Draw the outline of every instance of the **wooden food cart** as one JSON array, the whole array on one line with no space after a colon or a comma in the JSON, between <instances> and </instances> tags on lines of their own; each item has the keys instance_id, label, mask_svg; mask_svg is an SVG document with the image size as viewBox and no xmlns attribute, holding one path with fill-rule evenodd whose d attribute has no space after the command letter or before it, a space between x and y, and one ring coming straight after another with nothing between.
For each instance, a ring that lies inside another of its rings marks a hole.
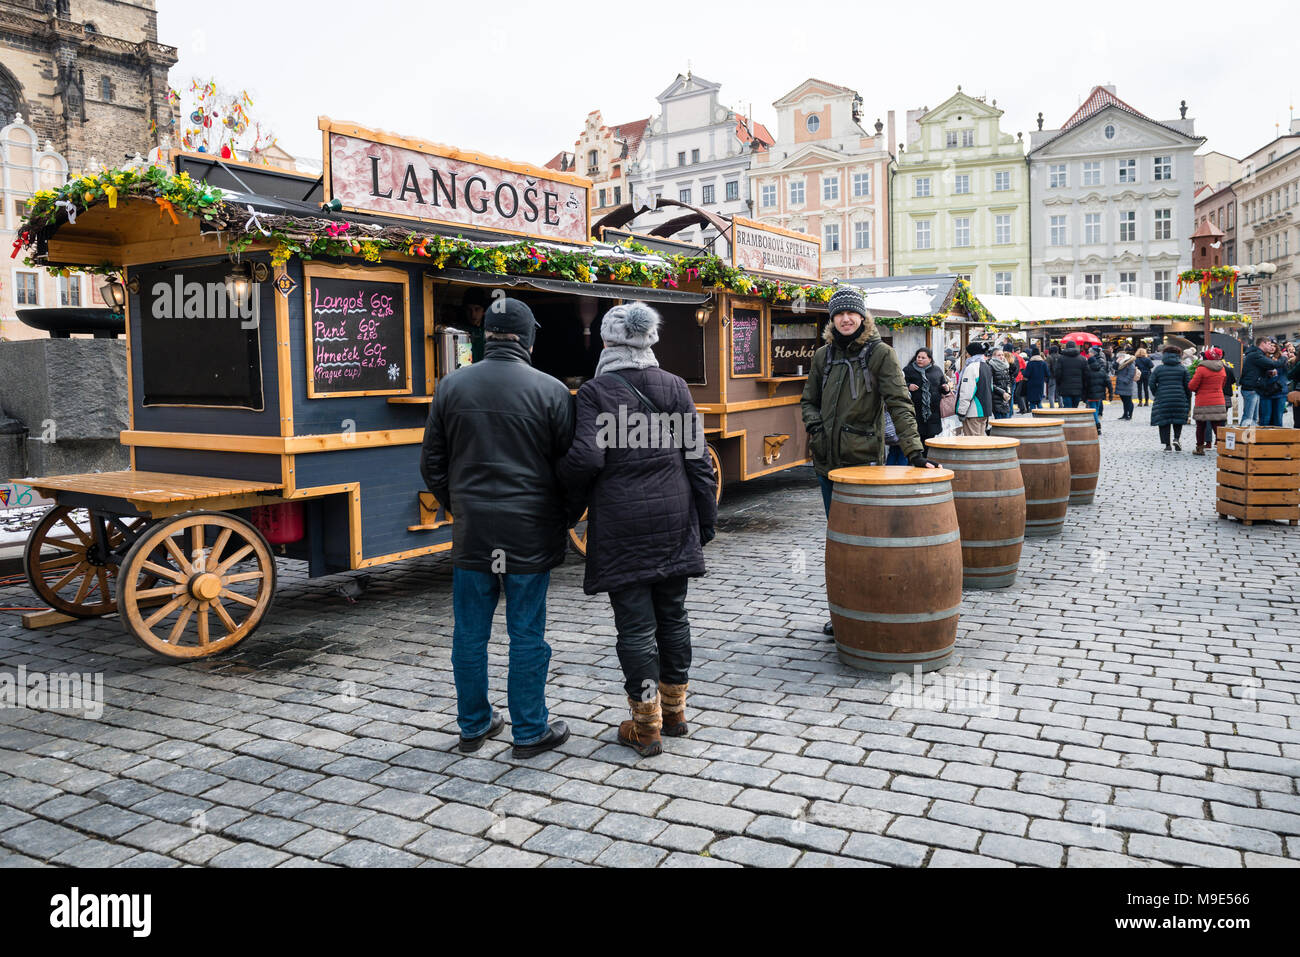
<instances>
[{"instance_id":1,"label":"wooden food cart","mask_svg":"<svg viewBox=\"0 0 1300 957\"><path fill-rule=\"evenodd\" d=\"M724 480L743 480L808 461L798 403L830 287L773 281L709 256L666 256L631 242L615 245L590 241L586 179L322 120L326 170L320 178L183 152L171 155L171 166L100 171L35 198L18 239L38 265L101 271L127 317L130 470L22 479L56 503L32 533L25 552L28 581L50 608L80 619L118 613L128 633L171 660L203 657L233 648L261 623L274 597L277 555L303 561L314 577L449 551L452 519L424 487L418 467L425 423L439 378L470 361L474 303L501 292L528 302L540 322L533 364L575 387L593 372L600 351L598 315L621 300L645 299L665 317L656 354L662 366L686 379L703 416L710 453Z\"/></svg>"}]
</instances>

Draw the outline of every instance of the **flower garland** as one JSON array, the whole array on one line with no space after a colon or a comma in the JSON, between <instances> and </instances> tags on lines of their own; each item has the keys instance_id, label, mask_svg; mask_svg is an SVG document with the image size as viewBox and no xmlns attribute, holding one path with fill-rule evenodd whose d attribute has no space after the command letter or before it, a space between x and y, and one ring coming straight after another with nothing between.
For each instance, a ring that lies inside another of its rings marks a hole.
<instances>
[{"instance_id":1,"label":"flower garland","mask_svg":"<svg viewBox=\"0 0 1300 957\"><path fill-rule=\"evenodd\" d=\"M1185 285L1198 284L1200 295L1203 299L1209 294L1211 285L1220 282L1227 283L1223 291L1230 296L1235 294L1236 288L1240 273L1236 266L1216 266L1205 269L1195 269L1187 270L1179 274L1177 281L1177 288L1180 295Z\"/></svg>"},{"instance_id":2,"label":"flower garland","mask_svg":"<svg viewBox=\"0 0 1300 957\"><path fill-rule=\"evenodd\" d=\"M586 283L606 281L669 289L697 280L707 286L777 302L829 302L836 286L759 278L729 265L710 253L696 256L657 254L632 239L617 247L629 255L600 255L584 249L563 249L531 242L481 243L461 238L312 217L298 218L256 212L223 201L221 191L155 166L143 169L109 170L90 176L78 176L56 190L43 190L33 197L14 245L14 257L23 247L42 244L62 222L75 223L77 214L106 199L112 209L124 195L154 200L161 214L178 223L177 212L201 217L232 234L227 250L236 257L257 242L271 246L272 265L283 265L293 258L361 256L367 262L378 263L386 251L429 260L435 268L452 267L499 275L543 274ZM108 274L118 270L106 263L90 269ZM62 267L47 267L52 272L63 272ZM655 260L637 258L656 254Z\"/></svg>"},{"instance_id":3,"label":"flower garland","mask_svg":"<svg viewBox=\"0 0 1300 957\"><path fill-rule=\"evenodd\" d=\"M974 297L968 281L964 279L959 279L957 285L954 297L954 303L959 306L968 318L974 321L988 324L996 321L986 308Z\"/></svg>"}]
</instances>

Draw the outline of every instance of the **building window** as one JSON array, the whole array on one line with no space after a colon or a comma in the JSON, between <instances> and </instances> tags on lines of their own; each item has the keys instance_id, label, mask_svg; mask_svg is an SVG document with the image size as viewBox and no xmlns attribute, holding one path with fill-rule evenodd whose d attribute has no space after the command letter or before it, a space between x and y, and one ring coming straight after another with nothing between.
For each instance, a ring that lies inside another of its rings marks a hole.
<instances>
[{"instance_id":1,"label":"building window","mask_svg":"<svg viewBox=\"0 0 1300 957\"><path fill-rule=\"evenodd\" d=\"M1067 298L1068 292L1068 277L1064 276L1050 276L1049 287L1048 293L1050 297L1057 298Z\"/></svg>"},{"instance_id":2,"label":"building window","mask_svg":"<svg viewBox=\"0 0 1300 957\"><path fill-rule=\"evenodd\" d=\"M600 189L598 192L598 205L601 209L606 206L607 193L605 189Z\"/></svg>"},{"instance_id":3,"label":"building window","mask_svg":"<svg viewBox=\"0 0 1300 957\"><path fill-rule=\"evenodd\" d=\"M1084 216L1084 238L1083 240L1085 244L1100 244L1102 241L1102 217L1101 213L1086 213Z\"/></svg>"},{"instance_id":4,"label":"building window","mask_svg":"<svg viewBox=\"0 0 1300 957\"><path fill-rule=\"evenodd\" d=\"M1131 184L1137 182L1136 171L1136 159L1131 159L1118 160L1118 182L1122 184L1126 183Z\"/></svg>"},{"instance_id":5,"label":"building window","mask_svg":"<svg viewBox=\"0 0 1300 957\"><path fill-rule=\"evenodd\" d=\"M839 199L839 180L837 176L831 176L827 177L823 177L823 201L834 201Z\"/></svg>"},{"instance_id":6,"label":"building window","mask_svg":"<svg viewBox=\"0 0 1300 957\"><path fill-rule=\"evenodd\" d=\"M927 250L931 248L931 222L927 220L915 222L915 249L920 250Z\"/></svg>"},{"instance_id":7,"label":"building window","mask_svg":"<svg viewBox=\"0 0 1300 957\"><path fill-rule=\"evenodd\" d=\"M969 129L961 131L962 147L974 147L974 131Z\"/></svg>"},{"instance_id":8,"label":"building window","mask_svg":"<svg viewBox=\"0 0 1300 957\"><path fill-rule=\"evenodd\" d=\"M1012 273L1008 271L1001 271L994 274L994 292L998 295L1012 295Z\"/></svg>"},{"instance_id":9,"label":"building window","mask_svg":"<svg viewBox=\"0 0 1300 957\"><path fill-rule=\"evenodd\" d=\"M820 119L818 115L814 114L808 116L805 122L806 128L809 133L815 133L819 130L820 124Z\"/></svg>"},{"instance_id":10,"label":"building window","mask_svg":"<svg viewBox=\"0 0 1300 957\"><path fill-rule=\"evenodd\" d=\"M1173 178L1172 171L1173 163L1172 156L1157 156L1154 160L1154 181L1167 181Z\"/></svg>"},{"instance_id":11,"label":"building window","mask_svg":"<svg viewBox=\"0 0 1300 957\"><path fill-rule=\"evenodd\" d=\"M1083 290L1085 299L1094 300L1100 299L1102 275L1095 273L1091 273L1083 275Z\"/></svg>"},{"instance_id":12,"label":"building window","mask_svg":"<svg viewBox=\"0 0 1300 957\"><path fill-rule=\"evenodd\" d=\"M917 177L915 180L915 197L931 197L931 178L927 176L925 177Z\"/></svg>"},{"instance_id":13,"label":"building window","mask_svg":"<svg viewBox=\"0 0 1300 957\"><path fill-rule=\"evenodd\" d=\"M1102 186L1102 163L1099 161L1085 161L1082 166L1082 186Z\"/></svg>"},{"instance_id":14,"label":"building window","mask_svg":"<svg viewBox=\"0 0 1300 957\"><path fill-rule=\"evenodd\" d=\"M726 201L735 201L739 199L739 180L733 180L725 182L724 191Z\"/></svg>"},{"instance_id":15,"label":"building window","mask_svg":"<svg viewBox=\"0 0 1300 957\"><path fill-rule=\"evenodd\" d=\"M613 189L613 201L614 205L621 205L621 187L616 185Z\"/></svg>"},{"instance_id":16,"label":"building window","mask_svg":"<svg viewBox=\"0 0 1300 957\"><path fill-rule=\"evenodd\" d=\"M840 250L840 229L839 224L832 223L824 225L824 247L827 252L835 252Z\"/></svg>"},{"instance_id":17,"label":"building window","mask_svg":"<svg viewBox=\"0 0 1300 957\"><path fill-rule=\"evenodd\" d=\"M1133 296L1137 294L1137 272L1119 272L1119 290L1121 294Z\"/></svg>"},{"instance_id":18,"label":"building window","mask_svg":"<svg viewBox=\"0 0 1300 957\"><path fill-rule=\"evenodd\" d=\"M1172 289L1171 270L1156 270L1154 273L1154 297L1159 300L1163 300L1167 301L1172 299Z\"/></svg>"},{"instance_id":19,"label":"building window","mask_svg":"<svg viewBox=\"0 0 1300 957\"><path fill-rule=\"evenodd\" d=\"M870 172L859 172L852 175L853 191L853 197L866 197L870 196Z\"/></svg>"},{"instance_id":20,"label":"building window","mask_svg":"<svg viewBox=\"0 0 1300 957\"><path fill-rule=\"evenodd\" d=\"M761 205L765 208L771 208L777 206L777 187L774 185L763 185L760 189Z\"/></svg>"},{"instance_id":21,"label":"building window","mask_svg":"<svg viewBox=\"0 0 1300 957\"><path fill-rule=\"evenodd\" d=\"M33 272L16 272L15 276L16 288L16 305L39 306L38 287L38 274Z\"/></svg>"},{"instance_id":22,"label":"building window","mask_svg":"<svg viewBox=\"0 0 1300 957\"><path fill-rule=\"evenodd\" d=\"M81 305L81 280L79 276L64 277L60 276L57 281L60 305L64 307L76 307Z\"/></svg>"},{"instance_id":23,"label":"building window","mask_svg":"<svg viewBox=\"0 0 1300 957\"><path fill-rule=\"evenodd\" d=\"M1119 214L1119 242L1136 242L1136 211L1121 211Z\"/></svg>"},{"instance_id":24,"label":"building window","mask_svg":"<svg viewBox=\"0 0 1300 957\"><path fill-rule=\"evenodd\" d=\"M854 249L869 249L871 246L871 223L869 222L859 222L854 224Z\"/></svg>"},{"instance_id":25,"label":"building window","mask_svg":"<svg viewBox=\"0 0 1300 957\"><path fill-rule=\"evenodd\" d=\"M700 161L700 149L691 149L691 164L698 164Z\"/></svg>"},{"instance_id":26,"label":"building window","mask_svg":"<svg viewBox=\"0 0 1300 957\"><path fill-rule=\"evenodd\" d=\"M805 182L802 180L792 180L790 183L790 203L794 205L799 205L805 203Z\"/></svg>"},{"instance_id":27,"label":"building window","mask_svg":"<svg viewBox=\"0 0 1300 957\"><path fill-rule=\"evenodd\" d=\"M954 179L954 194L970 194L970 174L957 174Z\"/></svg>"},{"instance_id":28,"label":"building window","mask_svg":"<svg viewBox=\"0 0 1300 957\"><path fill-rule=\"evenodd\" d=\"M686 204L690 204L692 201L692 192L690 188L684 188L679 190L679 201Z\"/></svg>"},{"instance_id":29,"label":"building window","mask_svg":"<svg viewBox=\"0 0 1300 957\"><path fill-rule=\"evenodd\" d=\"M1113 125L1107 125L1104 130L1104 134L1106 139L1113 139L1115 136L1116 130Z\"/></svg>"},{"instance_id":30,"label":"building window","mask_svg":"<svg viewBox=\"0 0 1300 957\"><path fill-rule=\"evenodd\" d=\"M113 102L114 96L113 84L111 78L104 74L100 81L100 98L105 102Z\"/></svg>"},{"instance_id":31,"label":"building window","mask_svg":"<svg viewBox=\"0 0 1300 957\"><path fill-rule=\"evenodd\" d=\"M1157 240L1167 240L1172 238L1172 209L1154 209L1154 229L1153 238Z\"/></svg>"},{"instance_id":32,"label":"building window","mask_svg":"<svg viewBox=\"0 0 1300 957\"><path fill-rule=\"evenodd\" d=\"M1049 218L1049 245L1058 247L1067 245L1067 217L1064 215L1054 215Z\"/></svg>"},{"instance_id":33,"label":"building window","mask_svg":"<svg viewBox=\"0 0 1300 957\"><path fill-rule=\"evenodd\" d=\"M686 165L686 155L685 151L680 151L677 155L678 162L677 165L682 166Z\"/></svg>"},{"instance_id":34,"label":"building window","mask_svg":"<svg viewBox=\"0 0 1300 957\"><path fill-rule=\"evenodd\" d=\"M947 131L945 139L945 148L956 148L958 144L958 131Z\"/></svg>"},{"instance_id":35,"label":"building window","mask_svg":"<svg viewBox=\"0 0 1300 957\"><path fill-rule=\"evenodd\" d=\"M1010 214L1000 214L994 216L995 228L995 244L1003 245L1012 243L1012 227Z\"/></svg>"},{"instance_id":36,"label":"building window","mask_svg":"<svg viewBox=\"0 0 1300 957\"><path fill-rule=\"evenodd\" d=\"M702 186L702 195L701 204L706 205L714 203L715 192L715 188L714 184L706 184Z\"/></svg>"},{"instance_id":37,"label":"building window","mask_svg":"<svg viewBox=\"0 0 1300 957\"><path fill-rule=\"evenodd\" d=\"M994 172L994 191L1009 191L1011 187L1010 181L1011 175L1009 170L1002 170Z\"/></svg>"},{"instance_id":38,"label":"building window","mask_svg":"<svg viewBox=\"0 0 1300 957\"><path fill-rule=\"evenodd\" d=\"M1067 187L1067 168L1065 164L1051 164L1049 167L1049 188L1063 188Z\"/></svg>"},{"instance_id":39,"label":"building window","mask_svg":"<svg viewBox=\"0 0 1300 957\"><path fill-rule=\"evenodd\" d=\"M958 247L969 247L971 243L970 217L956 217L954 220L954 245Z\"/></svg>"}]
</instances>

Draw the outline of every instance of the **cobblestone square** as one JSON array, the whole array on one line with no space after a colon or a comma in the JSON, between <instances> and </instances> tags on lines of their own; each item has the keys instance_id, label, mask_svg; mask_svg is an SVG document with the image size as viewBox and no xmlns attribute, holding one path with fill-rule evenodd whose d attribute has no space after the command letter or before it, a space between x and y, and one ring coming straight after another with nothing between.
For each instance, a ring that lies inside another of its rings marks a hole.
<instances>
[{"instance_id":1,"label":"cobblestone square","mask_svg":"<svg viewBox=\"0 0 1300 957\"><path fill-rule=\"evenodd\" d=\"M824 519L815 479L807 466L726 490L708 576L690 585L694 648L688 738L665 739L665 754L642 760L614 740L625 708L608 599L583 595L577 555L553 573L548 612L553 659L547 701L574 733L560 751L522 762L510 758L509 730L470 757L457 753L451 668L451 565L430 557L370 570L371 588L353 605L334 592L342 577L308 580L300 566L283 562L277 600L263 627L230 656L182 665L164 664L133 642L113 617L26 632L11 611L0 616L0 663L6 671L103 673L103 715L0 709L0 865L412 866L427 862L477 866L1045 866L1300 866L1300 616L1300 528L1265 523L1249 528L1214 515L1214 458L1162 452L1143 408L1127 423L1112 403L1103 421L1103 468L1095 505L1071 507L1062 538L1026 540L1017 585L1002 592L965 592L955 662L938 676L986 675L996 694L977 708L899 707L889 677L851 671L822 636ZM489 661L494 703L504 711L506 643L499 612ZM31 605L27 587L7 587L0 604Z\"/></svg>"}]
</instances>

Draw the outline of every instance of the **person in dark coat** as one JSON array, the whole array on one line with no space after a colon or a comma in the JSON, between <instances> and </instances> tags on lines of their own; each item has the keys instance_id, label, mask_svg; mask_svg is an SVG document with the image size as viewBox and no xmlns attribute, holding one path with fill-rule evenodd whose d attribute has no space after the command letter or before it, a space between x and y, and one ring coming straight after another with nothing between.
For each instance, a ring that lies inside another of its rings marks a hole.
<instances>
[{"instance_id":1,"label":"person in dark coat","mask_svg":"<svg viewBox=\"0 0 1300 957\"><path fill-rule=\"evenodd\" d=\"M922 347L917 350L912 359L904 369L904 378L912 398L919 434L922 442L941 434L942 428L940 405L944 396L950 393L951 387L943 373L934 361L933 354L928 348Z\"/></svg>"},{"instance_id":2,"label":"person in dark coat","mask_svg":"<svg viewBox=\"0 0 1300 957\"><path fill-rule=\"evenodd\" d=\"M1050 375L1050 366L1037 347L1030 347L1030 357L1025 366L1025 396L1028 410L1033 410L1041 407L1046 394L1046 388Z\"/></svg>"},{"instance_id":3,"label":"person in dark coat","mask_svg":"<svg viewBox=\"0 0 1300 957\"><path fill-rule=\"evenodd\" d=\"M1135 357L1128 353L1122 351L1116 354L1115 365L1115 381L1114 392L1121 399L1123 406L1123 414L1120 420L1131 420L1134 409L1133 397L1136 390L1136 377L1138 370Z\"/></svg>"},{"instance_id":4,"label":"person in dark coat","mask_svg":"<svg viewBox=\"0 0 1300 957\"><path fill-rule=\"evenodd\" d=\"M1092 345L1088 361L1088 375L1086 391L1084 397L1087 403L1093 409L1098 435L1102 432L1100 420L1103 409L1103 404L1110 390L1109 365L1100 347Z\"/></svg>"},{"instance_id":5,"label":"person in dark coat","mask_svg":"<svg viewBox=\"0 0 1300 957\"><path fill-rule=\"evenodd\" d=\"M567 544L565 499L553 469L572 441L574 419L571 396L561 382L530 365L536 322L527 304L503 297L486 310L484 359L450 373L438 385L425 433L421 471L427 487L454 522L452 552L454 625L451 658L456 689L461 752L472 752L501 731L505 720L489 706L487 649L493 616L502 590L507 604L507 630L510 638L508 696L516 757L530 757L562 744L570 734L565 722L550 723L544 692L551 650L545 640L546 600L550 569L564 562Z\"/></svg>"},{"instance_id":6,"label":"person in dark coat","mask_svg":"<svg viewBox=\"0 0 1300 957\"><path fill-rule=\"evenodd\" d=\"M1160 440L1166 451L1181 451L1180 439L1182 428L1188 418L1191 405L1191 395L1189 389L1190 376L1187 368L1181 364L1181 351L1176 344L1167 344L1162 351L1162 360L1152 373L1151 387L1153 398L1151 424L1159 429ZM1171 426L1173 431L1171 450L1170 430Z\"/></svg>"},{"instance_id":7,"label":"person in dark coat","mask_svg":"<svg viewBox=\"0 0 1300 957\"><path fill-rule=\"evenodd\" d=\"M1066 343L1059 359L1056 373L1057 391L1063 408L1076 408L1088 393L1089 377L1089 369L1087 359L1081 356L1077 343L1072 341Z\"/></svg>"},{"instance_id":8,"label":"person in dark coat","mask_svg":"<svg viewBox=\"0 0 1300 957\"><path fill-rule=\"evenodd\" d=\"M1004 349L995 345L990 349L987 365L992 374L993 395L993 415L995 419L1007 418L1011 416L1011 406L1013 395L1013 374Z\"/></svg>"},{"instance_id":9,"label":"person in dark coat","mask_svg":"<svg viewBox=\"0 0 1300 957\"><path fill-rule=\"evenodd\" d=\"M1135 361L1138 371L1136 379L1139 400L1137 404L1142 406L1150 404L1151 394L1150 381L1155 365L1145 348L1138 348L1135 354Z\"/></svg>"},{"instance_id":10,"label":"person in dark coat","mask_svg":"<svg viewBox=\"0 0 1300 957\"><path fill-rule=\"evenodd\" d=\"M619 727L618 741L645 756L662 753L662 735L686 735L685 704L691 658L690 626L686 606L688 579L706 573L702 545L713 539L717 513L717 481L704 439L702 423L684 379L659 368L652 348L658 341L661 318L645 303L634 302L608 310L599 327L604 346L594 377L578 390L576 434L572 446L556 468L569 491L570 515L576 518L585 506L588 512L587 559L583 588L587 594L608 592L617 631L617 652L633 717Z\"/></svg>"},{"instance_id":11,"label":"person in dark coat","mask_svg":"<svg viewBox=\"0 0 1300 957\"><path fill-rule=\"evenodd\" d=\"M1285 362L1276 355L1277 346L1273 339L1261 336L1254 346L1247 349L1243 357L1243 364L1239 384L1242 400L1241 424L1248 425L1253 423L1263 426L1281 425L1281 402L1275 401L1275 397L1282 397L1284 393ZM1272 420L1276 406L1277 422Z\"/></svg>"}]
</instances>

